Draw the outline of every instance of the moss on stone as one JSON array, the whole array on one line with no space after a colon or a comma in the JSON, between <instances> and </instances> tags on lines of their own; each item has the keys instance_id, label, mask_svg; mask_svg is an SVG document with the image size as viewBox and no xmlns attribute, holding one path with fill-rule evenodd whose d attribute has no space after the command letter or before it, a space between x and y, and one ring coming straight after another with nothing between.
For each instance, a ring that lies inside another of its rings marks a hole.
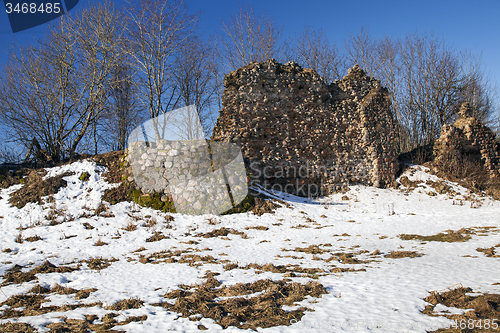
<instances>
[{"instance_id":1,"label":"moss on stone","mask_svg":"<svg viewBox=\"0 0 500 333\"><path fill-rule=\"evenodd\" d=\"M82 172L80 176L79 175L79 179L80 181L84 181L84 182L89 180L90 176L91 175L87 172Z\"/></svg>"},{"instance_id":2,"label":"moss on stone","mask_svg":"<svg viewBox=\"0 0 500 333\"><path fill-rule=\"evenodd\" d=\"M145 194L140 190L136 189L129 192L129 196L133 201L142 206L165 212L176 213L174 204L168 200L163 202L161 199L162 195L158 193Z\"/></svg>"},{"instance_id":3,"label":"moss on stone","mask_svg":"<svg viewBox=\"0 0 500 333\"><path fill-rule=\"evenodd\" d=\"M222 215L226 215L242 213L247 212L253 209L255 203L254 200L254 196L250 194L247 194L247 195L243 201L234 207L227 211L221 214Z\"/></svg>"}]
</instances>

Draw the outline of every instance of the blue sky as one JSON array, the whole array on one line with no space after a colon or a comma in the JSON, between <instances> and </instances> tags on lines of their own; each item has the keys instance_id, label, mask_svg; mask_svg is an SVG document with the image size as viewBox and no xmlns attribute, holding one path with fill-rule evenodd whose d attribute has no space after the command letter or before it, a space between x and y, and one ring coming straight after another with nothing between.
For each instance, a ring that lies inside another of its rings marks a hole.
<instances>
[{"instance_id":1,"label":"blue sky","mask_svg":"<svg viewBox=\"0 0 500 333\"><path fill-rule=\"evenodd\" d=\"M403 37L407 33L417 30L421 32L432 32L457 49L470 49L474 52L482 54L484 69L493 81L500 85L500 0L480 0L474 1L450 0L426 0L412 1L378 0L374 1L362 0L337 1L293 0L287 1L258 0L249 2L241 1L242 4L251 3L255 12L262 12L270 16L278 25L282 26L285 37L293 37L295 33L299 33L305 25L323 29L333 42L342 43L351 33L356 34L363 27L368 28L373 36L383 36L387 34L394 37ZM226 19L229 14L238 10L240 2L232 0L187 0L188 10L192 13L201 12L199 26L207 37L214 34L220 23L220 18ZM34 38L42 38L46 30L45 25L14 34L11 31L6 13L2 8L0 15L0 67L6 63L5 52L13 42L24 44L33 42ZM75 10L88 6L91 0L81 0ZM115 1L118 5L123 1Z\"/></svg>"}]
</instances>

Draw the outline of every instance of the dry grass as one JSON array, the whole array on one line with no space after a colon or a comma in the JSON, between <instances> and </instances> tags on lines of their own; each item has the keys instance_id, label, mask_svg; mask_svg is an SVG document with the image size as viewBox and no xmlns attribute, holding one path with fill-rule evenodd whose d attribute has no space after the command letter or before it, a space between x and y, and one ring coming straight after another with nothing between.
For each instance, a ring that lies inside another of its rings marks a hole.
<instances>
[{"instance_id":1,"label":"dry grass","mask_svg":"<svg viewBox=\"0 0 500 333\"><path fill-rule=\"evenodd\" d=\"M94 242L94 246L104 246L109 244L103 241L99 238L96 242L95 244Z\"/></svg>"},{"instance_id":2,"label":"dry grass","mask_svg":"<svg viewBox=\"0 0 500 333\"><path fill-rule=\"evenodd\" d=\"M500 256L500 255L496 254L496 248L500 248L500 244L498 244L494 246L489 248L477 248L476 251L481 252L487 256L488 257L499 258Z\"/></svg>"},{"instance_id":3,"label":"dry grass","mask_svg":"<svg viewBox=\"0 0 500 333\"><path fill-rule=\"evenodd\" d=\"M79 263L87 263L89 269L95 270L99 270L104 269L110 266L112 262L114 262L118 260L118 259L113 258L109 259L107 259L100 257L96 257L98 258L92 258L87 260L83 260Z\"/></svg>"},{"instance_id":4,"label":"dry grass","mask_svg":"<svg viewBox=\"0 0 500 333\"><path fill-rule=\"evenodd\" d=\"M29 324L23 323L13 323L8 322L4 323L0 323L0 332L21 333L35 333L38 331L34 329L34 327Z\"/></svg>"},{"instance_id":5,"label":"dry grass","mask_svg":"<svg viewBox=\"0 0 500 333\"><path fill-rule=\"evenodd\" d=\"M411 258L424 256L422 255L425 255L414 251L393 251L389 254L385 255L386 258L390 258L394 259L401 258L405 258L409 257Z\"/></svg>"},{"instance_id":6,"label":"dry grass","mask_svg":"<svg viewBox=\"0 0 500 333\"><path fill-rule=\"evenodd\" d=\"M267 231L269 228L265 226L249 226L251 227L246 227L245 230L258 230Z\"/></svg>"},{"instance_id":7,"label":"dry grass","mask_svg":"<svg viewBox=\"0 0 500 333\"><path fill-rule=\"evenodd\" d=\"M168 239L170 237L166 236L160 232L155 232L152 236L146 239L146 242L153 242L160 241L164 239Z\"/></svg>"},{"instance_id":8,"label":"dry grass","mask_svg":"<svg viewBox=\"0 0 500 333\"><path fill-rule=\"evenodd\" d=\"M95 211L95 215L111 218L116 216L112 213L110 206L106 203L102 201L101 201Z\"/></svg>"},{"instance_id":9,"label":"dry grass","mask_svg":"<svg viewBox=\"0 0 500 333\"><path fill-rule=\"evenodd\" d=\"M257 330L258 327L264 328L282 325L289 326L292 319L299 321L308 309L304 307L289 311L282 310L283 305L293 306L308 296L319 297L327 292L322 285L312 281L305 284L295 283L289 283L285 281L260 280L253 283L240 283L227 287L220 287L221 283L213 277L216 273L209 274L206 282L202 285L189 286L164 294L165 298L176 300L174 304L166 302L158 304L172 311L181 313L183 317L193 317L197 315L212 319L224 328L231 326L240 328ZM247 296L256 293L262 293L257 296L249 297ZM223 300L217 300L218 297L231 297Z\"/></svg>"},{"instance_id":10,"label":"dry grass","mask_svg":"<svg viewBox=\"0 0 500 333\"><path fill-rule=\"evenodd\" d=\"M133 309L137 309L143 306L144 302L141 300L137 298L132 298L128 299L124 299L110 306L103 307L107 310L119 311L124 310Z\"/></svg>"},{"instance_id":11,"label":"dry grass","mask_svg":"<svg viewBox=\"0 0 500 333\"><path fill-rule=\"evenodd\" d=\"M439 233L435 235L428 236L424 236L415 234L402 234L397 236L403 240L415 240L426 241L431 242L429 241L446 242L463 242L467 241L471 238L470 234L474 233L469 229L463 228L456 231L450 230L444 231L447 233Z\"/></svg>"},{"instance_id":12,"label":"dry grass","mask_svg":"<svg viewBox=\"0 0 500 333\"><path fill-rule=\"evenodd\" d=\"M449 307L453 307L463 309L472 309L472 310L460 315L445 314L444 316L454 321L458 324L457 328L440 329L434 332L458 333L467 332L473 333L486 332L498 332L498 329L485 329L484 326L480 327L476 326L480 321L483 326L487 319L490 324L493 320L500 321L500 295L496 294L484 294L477 296L470 296L466 294L473 292L472 289L464 287L460 284L458 288L453 289L441 292L433 291L424 300L431 304L426 306L422 313L431 316L440 316L443 314L438 314L433 310L437 304L442 304ZM474 321L476 327L466 327L466 329L461 329L459 325L465 323L469 324Z\"/></svg>"},{"instance_id":13,"label":"dry grass","mask_svg":"<svg viewBox=\"0 0 500 333\"><path fill-rule=\"evenodd\" d=\"M136 225L130 221L129 221L127 225L121 229L123 230L131 232L136 230L137 229L137 225Z\"/></svg>"},{"instance_id":14,"label":"dry grass","mask_svg":"<svg viewBox=\"0 0 500 333\"><path fill-rule=\"evenodd\" d=\"M0 286L12 284L19 284L37 279L35 275L42 273L55 273L53 272L62 273L70 272L76 269L64 266L57 267L48 261L46 261L40 265L35 267L28 272L24 272L21 270L23 267L16 264L14 266L7 270L3 277L4 279L3 283Z\"/></svg>"},{"instance_id":15,"label":"dry grass","mask_svg":"<svg viewBox=\"0 0 500 333\"><path fill-rule=\"evenodd\" d=\"M39 235L35 235L33 236L32 236L24 238L24 241L31 242L35 242L43 239L41 238L43 237L37 236Z\"/></svg>"},{"instance_id":16,"label":"dry grass","mask_svg":"<svg viewBox=\"0 0 500 333\"><path fill-rule=\"evenodd\" d=\"M240 236L245 239L249 237L243 232L242 232L229 228L222 227L222 228L214 230L210 232L197 234L196 237L210 238L215 237L224 237L230 234L240 235Z\"/></svg>"},{"instance_id":17,"label":"dry grass","mask_svg":"<svg viewBox=\"0 0 500 333\"><path fill-rule=\"evenodd\" d=\"M18 208L23 208L28 203L41 203L41 198L49 195L56 194L60 188L67 186L67 182L61 178L74 174L75 173L67 172L60 175L43 180L43 174L40 174L38 171L34 170L25 178L23 179L25 185L20 189L14 192L10 196L9 203L10 203Z\"/></svg>"}]
</instances>

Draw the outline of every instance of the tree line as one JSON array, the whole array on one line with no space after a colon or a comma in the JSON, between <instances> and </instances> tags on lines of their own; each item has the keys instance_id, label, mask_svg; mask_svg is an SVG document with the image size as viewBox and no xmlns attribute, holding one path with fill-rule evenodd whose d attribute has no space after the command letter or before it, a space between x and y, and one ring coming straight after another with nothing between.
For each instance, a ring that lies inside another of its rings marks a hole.
<instances>
[{"instance_id":1,"label":"tree line","mask_svg":"<svg viewBox=\"0 0 500 333\"><path fill-rule=\"evenodd\" d=\"M0 79L0 116L9 140L26 151L34 146L44 153L36 158L58 161L83 153L95 153L126 148L129 132L142 121L156 117L167 117L170 110L194 104L206 135L210 135L220 108L224 74L254 61L264 61L272 57L281 62L295 61L304 67L315 69L328 83L341 78L353 64L358 64L370 75L381 80L390 92L394 117L398 125L398 148L402 152L432 141L438 136L441 126L454 121L461 103L467 101L472 105L476 116L486 122L494 118L494 87L482 71L481 58L469 51L456 50L434 35L416 32L401 38L374 38L366 28L347 37L342 45L337 45L320 29L306 27L292 38L285 39L282 29L267 15L254 12L251 6L241 7L226 20L221 19L220 28L211 38L203 38L198 29L199 15L190 14L184 1L162 0L135 0L119 8L108 2L92 5L76 14L65 15L50 27L48 34L34 45L13 47Z\"/></svg>"}]
</instances>

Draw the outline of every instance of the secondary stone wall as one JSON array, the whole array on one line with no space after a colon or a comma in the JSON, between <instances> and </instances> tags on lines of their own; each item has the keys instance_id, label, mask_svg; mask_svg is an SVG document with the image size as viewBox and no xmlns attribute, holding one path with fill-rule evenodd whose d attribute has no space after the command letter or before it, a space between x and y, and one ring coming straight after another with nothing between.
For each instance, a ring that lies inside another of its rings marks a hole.
<instances>
[{"instance_id":1,"label":"secondary stone wall","mask_svg":"<svg viewBox=\"0 0 500 333\"><path fill-rule=\"evenodd\" d=\"M284 65L272 60L262 63L252 63L228 74L224 80L225 89L222 98L223 105L211 138L216 141L233 142L241 145L244 158L253 181L266 187L304 196L318 195L337 190L348 184L363 184L383 187L393 183L398 167L394 142L395 126L390 109L390 101L387 90L357 66L351 69L343 79L327 85L315 71L301 68L298 64L291 62Z\"/></svg>"},{"instance_id":2,"label":"secondary stone wall","mask_svg":"<svg viewBox=\"0 0 500 333\"><path fill-rule=\"evenodd\" d=\"M232 209L232 203L228 193L228 185L232 192L234 201L242 198L236 197L240 192L244 199L246 192L246 178L243 168L239 168L237 163L231 164L240 152L238 147L211 143L204 140L176 141L158 140L154 142L131 142L128 150L127 159L131 165L137 187L146 193L164 193L164 201L168 199L174 203L177 212L189 214L196 214L200 212L217 214Z\"/></svg>"},{"instance_id":3,"label":"secondary stone wall","mask_svg":"<svg viewBox=\"0 0 500 333\"><path fill-rule=\"evenodd\" d=\"M459 155L466 156L479 161L485 166L492 178L500 177L500 156L494 134L490 129L479 122L472 114L472 109L468 103L463 103L459 112L460 117L455 121L453 125L443 125L439 139L435 142L434 147L435 163L442 163L446 159L452 158Z\"/></svg>"}]
</instances>

